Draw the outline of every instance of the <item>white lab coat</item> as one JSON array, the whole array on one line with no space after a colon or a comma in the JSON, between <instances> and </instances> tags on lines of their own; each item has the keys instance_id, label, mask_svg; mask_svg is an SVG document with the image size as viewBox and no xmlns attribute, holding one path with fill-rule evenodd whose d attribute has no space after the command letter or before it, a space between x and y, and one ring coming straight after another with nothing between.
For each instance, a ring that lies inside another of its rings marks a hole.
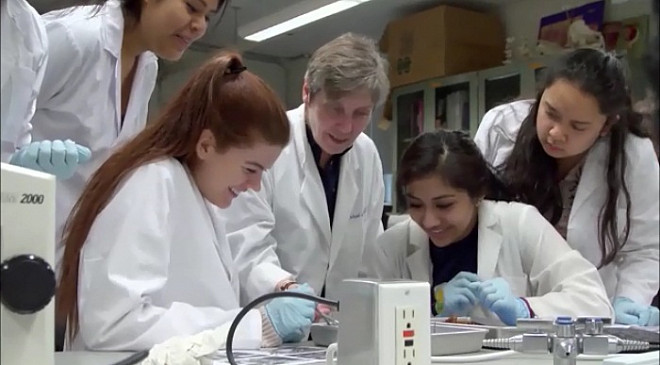
<instances>
[{"instance_id":1,"label":"white lab coat","mask_svg":"<svg viewBox=\"0 0 660 365\"><path fill-rule=\"evenodd\" d=\"M659 258L660 237L659 222L659 174L658 161L651 141L630 135L627 139L625 147L628 162L625 177L631 200L630 231L628 241L614 261L599 270L609 297L620 296L627 297L636 302L650 304L660 285ZM607 162L609 151L609 139L601 138L590 150L586 157L574 201L570 213L567 230L567 242L597 267L601 260L601 251L598 239L599 235L599 213L605 201L607 192ZM475 136L475 141L487 161L496 167L506 161L513 148L517 134L523 119L527 116L533 101L519 101L497 107L489 111L484 117ZM617 217L620 237L623 237L623 228L625 224L626 205L621 193L618 203Z\"/></svg>"},{"instance_id":2,"label":"white lab coat","mask_svg":"<svg viewBox=\"0 0 660 365\"><path fill-rule=\"evenodd\" d=\"M556 230L534 207L520 203L495 202L486 200L479 205L477 274L482 281L500 276L508 281L514 296L525 297L536 315L540 317L554 317L562 315L577 316L600 316L613 318L614 313L596 268L581 256L577 251L570 248ZM369 272L382 279L409 279L432 283L432 266L429 250L429 237L412 219L408 218L385 231L379 238L377 246L380 252L370 257ZM486 315L478 309L478 316Z\"/></svg>"},{"instance_id":3,"label":"white lab coat","mask_svg":"<svg viewBox=\"0 0 660 365\"><path fill-rule=\"evenodd\" d=\"M0 108L1 138L2 145L1 154L1 162L8 162L12 153L18 148L31 142L30 132L32 128L30 121L34 113L36 101L46 69L48 44L45 28L38 13L24 0L4 0L0 6L1 46L1 104Z\"/></svg>"},{"instance_id":4,"label":"white lab coat","mask_svg":"<svg viewBox=\"0 0 660 365\"><path fill-rule=\"evenodd\" d=\"M243 285L242 300L249 300L274 290L279 281L293 276L300 282L309 283L318 295L325 284L325 297L336 298L339 283L345 278L357 278L361 267L364 247L373 244L382 229L381 217L384 198L384 187L381 161L373 141L364 134L359 135L352 148L342 156L332 232L330 226L326 198L316 163L306 136L304 116L304 105L287 113L292 127L291 140L276 161L273 167L263 174L261 192L249 191L240 195L224 213L227 220L228 237L235 260L239 266Z\"/></svg>"},{"instance_id":5,"label":"white lab coat","mask_svg":"<svg viewBox=\"0 0 660 365\"><path fill-rule=\"evenodd\" d=\"M60 242L63 225L88 180L94 171L105 161L116 146L137 134L146 124L148 103L156 82L157 70L157 57L151 52L142 53L138 61L130 98L123 124L121 118L120 58L124 21L119 2L111 0L94 16L95 5L51 12L43 15L50 46L49 59L43 84L37 103L37 110L32 120L34 140L70 139L91 149L92 153L91 160L79 166L74 176L70 179L57 181L56 214L56 242ZM62 246L58 247L57 263L62 252Z\"/></svg>"},{"instance_id":6,"label":"white lab coat","mask_svg":"<svg viewBox=\"0 0 660 365\"><path fill-rule=\"evenodd\" d=\"M174 336L186 336L217 327L233 320L239 310L239 278L225 234L224 223L212 212L215 208L202 197L194 181L181 163L173 159L164 159L138 168L120 185L112 198L93 223L81 254L78 296L80 331L73 348L114 351L147 349ZM242 320L237 333L236 346L255 348L260 346L262 333L260 312L254 309Z\"/></svg>"}]
</instances>

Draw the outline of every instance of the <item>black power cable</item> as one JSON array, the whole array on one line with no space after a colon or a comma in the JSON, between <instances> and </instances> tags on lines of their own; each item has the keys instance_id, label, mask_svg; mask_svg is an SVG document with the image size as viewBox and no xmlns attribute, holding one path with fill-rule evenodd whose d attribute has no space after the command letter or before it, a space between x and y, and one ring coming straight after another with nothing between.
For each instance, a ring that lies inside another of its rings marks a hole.
<instances>
[{"instance_id":1,"label":"black power cable","mask_svg":"<svg viewBox=\"0 0 660 365\"><path fill-rule=\"evenodd\" d=\"M261 303L277 297L293 297L307 299L319 303L328 305L339 309L339 302L304 293L289 291L282 292L277 292L266 294L257 298L245 306L236 316L231 325L227 336L226 345L226 355L227 359L231 365L237 365L233 355L233 338L239 324L243 317L251 310Z\"/></svg>"},{"instance_id":2,"label":"black power cable","mask_svg":"<svg viewBox=\"0 0 660 365\"><path fill-rule=\"evenodd\" d=\"M233 354L233 338L238 325L244 316L255 307L265 301L278 297L295 297L305 299L339 308L339 302L303 293L286 291L288 292L269 293L256 299L243 308L238 314L232 323L229 330L226 342L226 350L227 358L230 364L236 365ZM124 359L112 364L113 365L131 365L138 364L149 356L149 350L142 350L144 351L137 352Z\"/></svg>"}]
</instances>

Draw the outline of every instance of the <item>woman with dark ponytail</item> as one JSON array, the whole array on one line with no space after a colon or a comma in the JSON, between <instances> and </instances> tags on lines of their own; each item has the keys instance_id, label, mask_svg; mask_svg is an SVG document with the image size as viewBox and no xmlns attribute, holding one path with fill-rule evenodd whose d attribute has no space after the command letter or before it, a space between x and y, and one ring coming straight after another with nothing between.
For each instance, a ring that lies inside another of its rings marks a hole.
<instances>
[{"instance_id":1,"label":"woman with dark ponytail","mask_svg":"<svg viewBox=\"0 0 660 365\"><path fill-rule=\"evenodd\" d=\"M289 140L290 126L278 96L260 78L246 70L237 54L220 54L203 64L154 122L112 154L92 176L74 207L65 227L64 242L65 249L56 301L58 322L67 324L68 337L73 349L140 351L175 337L192 335L230 323L239 311L239 278L226 237L223 222L214 210L228 207L236 196L248 189L259 190L262 172L271 166ZM303 299L279 298L269 302L264 308L248 313L238 330L235 344L240 347L276 346L282 342L299 340L310 326L314 316L314 303ZM302 286L292 290L312 292Z\"/></svg>"},{"instance_id":2,"label":"woman with dark ponytail","mask_svg":"<svg viewBox=\"0 0 660 365\"><path fill-rule=\"evenodd\" d=\"M596 268L568 245L564 240L533 206L506 201L508 193L488 165L471 139L460 132L439 131L418 136L404 152L398 171L396 184L399 201L406 205L410 218L386 230L379 238L375 251L368 259L370 274L385 279L410 279L430 282L433 288L433 311L440 316L470 316L476 321L487 316L509 325L515 325L518 318L566 316L611 316L613 311Z\"/></svg>"},{"instance_id":3,"label":"woman with dark ponytail","mask_svg":"<svg viewBox=\"0 0 660 365\"><path fill-rule=\"evenodd\" d=\"M649 134L643 126L643 117L634 111L622 63L614 56L597 50L581 49L562 56L549 68L544 85L535 100L519 101L494 108L486 114L474 139L487 161L497 168L504 181L518 200L535 206L566 239L568 243L598 268L616 312L616 323L658 326L658 309L649 305L658 291L660 282L659 261L659 175L658 162Z\"/></svg>"}]
</instances>

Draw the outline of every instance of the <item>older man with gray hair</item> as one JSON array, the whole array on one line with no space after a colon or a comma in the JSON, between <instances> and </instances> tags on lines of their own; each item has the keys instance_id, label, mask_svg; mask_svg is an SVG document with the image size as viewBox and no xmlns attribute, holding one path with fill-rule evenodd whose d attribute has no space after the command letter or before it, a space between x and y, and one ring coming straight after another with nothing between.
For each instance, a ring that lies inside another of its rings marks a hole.
<instances>
[{"instance_id":1,"label":"older man with gray hair","mask_svg":"<svg viewBox=\"0 0 660 365\"><path fill-rule=\"evenodd\" d=\"M304 289L335 299L342 279L358 277L362 267L362 257L366 247L373 244L383 228L381 223L384 195L382 164L374 143L363 131L368 124L375 109L384 103L388 93L387 63L372 39L349 33L332 40L314 52L309 61L302 88L302 106L287 113L292 127L291 139L271 169L263 172L260 191L250 191L240 195L223 214L226 218L229 241L238 266L243 291L240 296L244 302L269 292L285 290L306 282ZM247 161L245 173L262 173L261 168L255 168Z\"/></svg>"}]
</instances>

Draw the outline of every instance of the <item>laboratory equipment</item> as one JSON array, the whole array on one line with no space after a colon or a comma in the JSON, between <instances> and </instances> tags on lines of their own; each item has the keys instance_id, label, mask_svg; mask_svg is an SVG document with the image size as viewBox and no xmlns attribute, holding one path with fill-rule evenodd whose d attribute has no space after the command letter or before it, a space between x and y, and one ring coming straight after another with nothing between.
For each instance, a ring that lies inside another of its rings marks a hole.
<instances>
[{"instance_id":1,"label":"laboratory equipment","mask_svg":"<svg viewBox=\"0 0 660 365\"><path fill-rule=\"evenodd\" d=\"M1 204L2 210L0 228L0 325L0 363L9 365L28 364L54 365L54 304L52 299L55 291L55 276L52 266L55 248L55 176L7 164L1 163Z\"/></svg>"},{"instance_id":2,"label":"laboratory equipment","mask_svg":"<svg viewBox=\"0 0 660 365\"><path fill-rule=\"evenodd\" d=\"M604 327L604 333L616 336L623 339L646 341L653 344L660 344L660 327L656 326L645 326L629 325L613 324Z\"/></svg>"},{"instance_id":3,"label":"laboratory equipment","mask_svg":"<svg viewBox=\"0 0 660 365\"><path fill-rule=\"evenodd\" d=\"M209 332L216 332L209 336L205 336L213 338L187 340L187 344L193 344L192 348L199 347L200 344L207 349L220 349L222 344L217 341L224 337L220 334L226 332L226 339L224 343L226 356L229 363L233 365L236 364L233 346L234 337L240 322L248 313L262 303L278 297L293 297L305 299L328 306L339 309L339 302L315 296L304 292L300 292L291 290L269 293L261 296L255 299L242 308L231 323L228 330L224 330L222 326L214 331L206 331ZM182 339L173 339L173 347L181 347ZM164 352L168 352L171 350L164 346ZM182 340L190 338L190 336Z\"/></svg>"},{"instance_id":4,"label":"laboratory equipment","mask_svg":"<svg viewBox=\"0 0 660 365\"><path fill-rule=\"evenodd\" d=\"M430 286L428 282L400 281L381 281L366 279L343 280L339 293L340 308L338 315L340 325L337 346L337 363L343 365L406 365L410 363L418 365L430 365Z\"/></svg>"},{"instance_id":5,"label":"laboratory equipment","mask_svg":"<svg viewBox=\"0 0 660 365\"><path fill-rule=\"evenodd\" d=\"M310 333L311 337L314 344L318 346L324 346L326 347L333 343L337 342L338 331L340 326L337 323L336 325L324 323L315 323L311 325Z\"/></svg>"},{"instance_id":6,"label":"laboratory equipment","mask_svg":"<svg viewBox=\"0 0 660 365\"><path fill-rule=\"evenodd\" d=\"M649 342L626 340L603 333L604 321L600 318L583 318L575 321L570 317L558 317L554 322L554 333L528 333L507 338L484 340L484 346L493 348L510 349L523 353L552 354L554 365L576 365L578 354L593 355L605 355L623 352L649 350Z\"/></svg>"},{"instance_id":7,"label":"laboratory equipment","mask_svg":"<svg viewBox=\"0 0 660 365\"><path fill-rule=\"evenodd\" d=\"M463 354L481 351L483 341L488 331L488 329L453 326L450 324L445 324L431 321L431 352L432 356L442 356L458 354Z\"/></svg>"}]
</instances>

